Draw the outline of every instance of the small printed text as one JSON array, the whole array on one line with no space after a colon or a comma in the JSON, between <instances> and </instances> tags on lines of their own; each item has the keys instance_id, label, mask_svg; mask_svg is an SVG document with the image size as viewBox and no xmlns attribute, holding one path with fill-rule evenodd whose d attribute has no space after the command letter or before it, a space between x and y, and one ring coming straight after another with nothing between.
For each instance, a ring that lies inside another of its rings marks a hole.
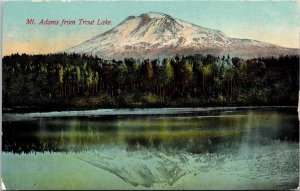
<instances>
[{"instance_id":1,"label":"small printed text","mask_svg":"<svg viewBox=\"0 0 300 191\"><path fill-rule=\"evenodd\" d=\"M71 20L65 19L59 20L47 19L43 19L35 20L37 19L27 18L25 22L26 25L47 25L66 26L73 26L78 25L83 26L102 25L112 25L112 21L108 19L99 19L93 20L83 19Z\"/></svg>"}]
</instances>

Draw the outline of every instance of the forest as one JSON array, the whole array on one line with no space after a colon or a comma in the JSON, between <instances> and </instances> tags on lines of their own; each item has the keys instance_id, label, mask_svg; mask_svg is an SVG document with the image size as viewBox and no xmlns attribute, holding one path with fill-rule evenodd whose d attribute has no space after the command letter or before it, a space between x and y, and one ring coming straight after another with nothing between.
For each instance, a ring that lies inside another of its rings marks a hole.
<instances>
[{"instance_id":1,"label":"forest","mask_svg":"<svg viewBox=\"0 0 300 191\"><path fill-rule=\"evenodd\" d=\"M29 108L33 110L65 110L99 108L128 108L151 107L188 107L211 106L236 106L259 105L297 105L299 85L299 55L248 59L226 56L219 57L211 55L202 55L180 56L144 60L129 58L122 60L106 60L95 56L60 53L56 54L38 55L14 54L2 57L3 65L3 86L2 95L4 112L11 109L24 108Z\"/></svg>"}]
</instances>

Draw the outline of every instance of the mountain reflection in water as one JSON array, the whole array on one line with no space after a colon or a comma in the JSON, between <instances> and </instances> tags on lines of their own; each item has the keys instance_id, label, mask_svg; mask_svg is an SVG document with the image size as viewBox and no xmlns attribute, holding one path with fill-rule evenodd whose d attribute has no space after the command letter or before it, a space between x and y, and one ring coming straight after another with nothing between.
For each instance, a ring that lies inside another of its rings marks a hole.
<instances>
[{"instance_id":1,"label":"mountain reflection in water","mask_svg":"<svg viewBox=\"0 0 300 191\"><path fill-rule=\"evenodd\" d=\"M37 118L31 120L21 121L3 121L3 152L21 153L42 152L48 151L53 152L67 152L72 151L76 152L94 149L104 145L113 145L126 146L126 150L137 150L141 148L162 150L184 150L191 153L203 153L226 152L227 149L231 149L239 148L240 144L257 145L264 145L273 140L291 141L295 142L299 140L299 132L297 115L292 115L291 109L283 109L275 111L267 110L234 111L230 112L225 111L205 113L196 113L185 115L157 116L127 116L81 117Z\"/></svg>"}]
</instances>

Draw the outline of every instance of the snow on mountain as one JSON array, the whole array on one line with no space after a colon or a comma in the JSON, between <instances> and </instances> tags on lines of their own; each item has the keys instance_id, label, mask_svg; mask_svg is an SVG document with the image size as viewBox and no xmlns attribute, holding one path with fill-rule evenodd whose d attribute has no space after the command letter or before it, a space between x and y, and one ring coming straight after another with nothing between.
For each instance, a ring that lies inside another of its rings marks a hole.
<instances>
[{"instance_id":1,"label":"snow on mountain","mask_svg":"<svg viewBox=\"0 0 300 191\"><path fill-rule=\"evenodd\" d=\"M202 27L177 19L165 14L152 12L135 16L130 16L118 25L110 30L65 51L68 53L76 53L92 55L96 55L103 58L110 59L122 59L126 57L145 58L155 58L161 56L172 56L176 54L185 55L189 55L199 53L206 54L225 55L229 54L233 56L247 57L266 56L275 56L289 54L297 54L299 50L295 49L286 48L254 40L246 39L230 38L220 31Z\"/></svg>"}]
</instances>

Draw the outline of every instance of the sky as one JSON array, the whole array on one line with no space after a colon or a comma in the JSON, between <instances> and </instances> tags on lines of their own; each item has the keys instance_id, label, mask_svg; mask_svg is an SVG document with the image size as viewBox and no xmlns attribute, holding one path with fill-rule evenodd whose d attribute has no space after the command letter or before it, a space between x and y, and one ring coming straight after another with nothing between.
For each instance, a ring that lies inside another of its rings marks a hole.
<instances>
[{"instance_id":1,"label":"sky","mask_svg":"<svg viewBox=\"0 0 300 191\"><path fill-rule=\"evenodd\" d=\"M2 55L8 55L14 53L41 54L58 52L76 45L104 32L117 25L130 15L138 16L143 13L152 12L161 12L203 27L220 30L230 37L253 39L275 44L286 47L299 48L299 28L300 24L299 19L300 5L295 1L179 1L144 1L136 0L134 1L80 1L64 2L60 1L50 2L12 1L5 1L3 7L3 50ZM83 19L90 20L111 20L112 24L107 26L101 25L93 25L85 26L76 24L72 26L40 25L26 25L27 19L34 19L38 24L41 19L57 20L61 21L62 19L75 20Z\"/></svg>"}]
</instances>

